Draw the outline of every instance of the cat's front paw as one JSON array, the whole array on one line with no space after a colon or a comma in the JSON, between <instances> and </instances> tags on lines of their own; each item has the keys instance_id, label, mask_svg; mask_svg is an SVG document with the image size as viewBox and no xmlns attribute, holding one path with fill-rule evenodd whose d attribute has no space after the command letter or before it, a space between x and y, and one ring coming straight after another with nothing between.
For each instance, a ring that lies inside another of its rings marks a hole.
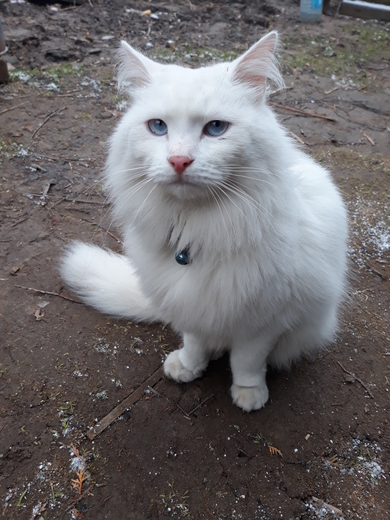
<instances>
[{"instance_id":1,"label":"cat's front paw","mask_svg":"<svg viewBox=\"0 0 390 520\"><path fill-rule=\"evenodd\" d=\"M169 354L164 363L164 372L166 376L178 382L188 382L192 381L201 375L201 373L194 372L185 368L182 363L179 357L180 350L176 350Z\"/></svg>"},{"instance_id":2,"label":"cat's front paw","mask_svg":"<svg viewBox=\"0 0 390 520\"><path fill-rule=\"evenodd\" d=\"M240 386L233 384L231 388L231 394L233 399L233 403L244 410L248 412L262 408L266 403L268 401L269 395L268 389L265 383L263 385L252 387L246 387Z\"/></svg>"}]
</instances>

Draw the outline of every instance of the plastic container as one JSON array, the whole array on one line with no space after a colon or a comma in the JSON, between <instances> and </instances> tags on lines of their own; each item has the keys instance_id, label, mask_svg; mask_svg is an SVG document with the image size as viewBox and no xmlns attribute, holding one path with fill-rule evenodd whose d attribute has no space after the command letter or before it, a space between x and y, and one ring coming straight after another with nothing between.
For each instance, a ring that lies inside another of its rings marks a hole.
<instances>
[{"instance_id":1,"label":"plastic container","mask_svg":"<svg viewBox=\"0 0 390 520\"><path fill-rule=\"evenodd\" d=\"M320 22L322 14L323 0L300 0L300 20L303 22Z\"/></svg>"}]
</instances>

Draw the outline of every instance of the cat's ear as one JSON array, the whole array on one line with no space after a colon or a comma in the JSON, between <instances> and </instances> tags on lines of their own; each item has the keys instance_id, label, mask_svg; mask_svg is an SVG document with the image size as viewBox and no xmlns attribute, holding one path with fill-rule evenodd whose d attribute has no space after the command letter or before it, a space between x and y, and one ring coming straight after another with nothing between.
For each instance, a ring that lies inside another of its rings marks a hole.
<instances>
[{"instance_id":1,"label":"cat's ear","mask_svg":"<svg viewBox=\"0 0 390 520\"><path fill-rule=\"evenodd\" d=\"M126 88L132 90L136 88L142 87L150 83L151 83L151 72L153 69L154 63L140 53L136 51L127 43L125 41L121 41L121 45L118 51L119 62L118 67L118 84L119 88Z\"/></svg>"},{"instance_id":2,"label":"cat's ear","mask_svg":"<svg viewBox=\"0 0 390 520\"><path fill-rule=\"evenodd\" d=\"M283 87L284 83L278 68L278 63L275 54L278 43L278 35L276 31L272 31L255 44L243 55L233 62L233 81L240 83L255 90L262 95L265 93L267 80L271 80L279 87Z\"/></svg>"}]
</instances>

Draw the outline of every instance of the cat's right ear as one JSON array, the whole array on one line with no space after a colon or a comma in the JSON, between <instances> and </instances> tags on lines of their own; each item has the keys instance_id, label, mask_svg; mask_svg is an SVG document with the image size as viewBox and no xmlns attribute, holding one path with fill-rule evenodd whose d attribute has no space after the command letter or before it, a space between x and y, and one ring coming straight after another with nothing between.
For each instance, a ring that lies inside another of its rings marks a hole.
<instances>
[{"instance_id":1,"label":"cat's right ear","mask_svg":"<svg viewBox=\"0 0 390 520\"><path fill-rule=\"evenodd\" d=\"M154 63L140 53L134 50L129 44L124 41L121 41L121 45L118 51L119 62L118 65L118 87L133 90L147 85L152 82L150 72L153 68Z\"/></svg>"},{"instance_id":2,"label":"cat's right ear","mask_svg":"<svg viewBox=\"0 0 390 520\"><path fill-rule=\"evenodd\" d=\"M277 49L278 41L278 35L276 31L272 31L255 44L245 53L232 63L233 75L233 81L248 87L255 91L261 96L266 92L266 84L269 79L278 87L283 87L284 83L279 70L275 53Z\"/></svg>"}]
</instances>

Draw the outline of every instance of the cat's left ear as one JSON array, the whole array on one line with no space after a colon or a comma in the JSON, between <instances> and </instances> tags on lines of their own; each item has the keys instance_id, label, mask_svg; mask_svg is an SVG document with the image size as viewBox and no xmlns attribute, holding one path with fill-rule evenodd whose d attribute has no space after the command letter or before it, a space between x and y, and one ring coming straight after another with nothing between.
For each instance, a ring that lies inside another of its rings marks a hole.
<instances>
[{"instance_id":1,"label":"cat's left ear","mask_svg":"<svg viewBox=\"0 0 390 520\"><path fill-rule=\"evenodd\" d=\"M276 31L272 31L255 44L245 53L232 63L233 67L233 81L244 85L256 91L262 95L265 93L267 80L270 80L280 87L284 86L283 80L279 71L278 64L275 54L278 43L278 35Z\"/></svg>"}]
</instances>

